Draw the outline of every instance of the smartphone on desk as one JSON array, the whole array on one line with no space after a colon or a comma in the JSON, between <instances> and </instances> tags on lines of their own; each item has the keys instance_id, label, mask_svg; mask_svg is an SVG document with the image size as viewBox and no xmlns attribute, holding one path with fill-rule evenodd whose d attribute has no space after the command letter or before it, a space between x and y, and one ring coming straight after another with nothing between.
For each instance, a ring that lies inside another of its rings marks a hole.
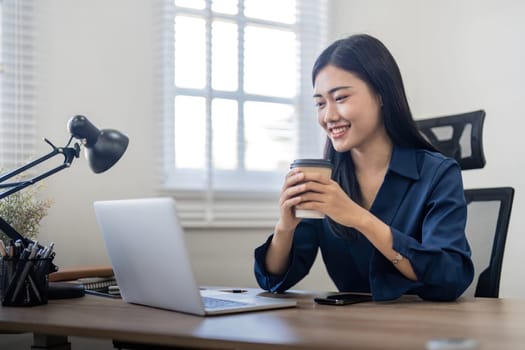
<instances>
[{"instance_id":1,"label":"smartphone on desk","mask_svg":"<svg viewBox=\"0 0 525 350\"><path fill-rule=\"evenodd\" d=\"M323 298L318 297L313 299L317 304L333 305L345 305L359 303L363 302L372 301L371 295L362 294L354 293L342 293L338 294L330 295Z\"/></svg>"}]
</instances>

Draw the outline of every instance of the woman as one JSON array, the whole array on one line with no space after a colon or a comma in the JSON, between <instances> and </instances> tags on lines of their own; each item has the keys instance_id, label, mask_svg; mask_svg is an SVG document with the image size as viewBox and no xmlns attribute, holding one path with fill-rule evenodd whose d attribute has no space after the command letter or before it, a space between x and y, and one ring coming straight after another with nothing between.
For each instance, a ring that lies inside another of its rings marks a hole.
<instances>
[{"instance_id":1,"label":"woman","mask_svg":"<svg viewBox=\"0 0 525 350\"><path fill-rule=\"evenodd\" d=\"M408 104L399 68L387 48L377 39L368 35L355 35L335 42L321 53L314 65L312 76L318 121L327 134L325 157L333 163L334 169L331 181L317 174L307 174L293 168L287 175L280 196L280 218L267 242L255 250L255 272L258 283L264 289L274 292L285 292L309 273L319 247L328 273L339 291L371 292L374 300L395 299L404 294L416 294L427 300L453 300L460 296L472 282L474 271L465 234L466 206L460 169L456 161L437 152L420 134L416 128ZM325 214L326 219L299 219L294 216L294 208L317 210Z\"/></svg>"}]
</instances>

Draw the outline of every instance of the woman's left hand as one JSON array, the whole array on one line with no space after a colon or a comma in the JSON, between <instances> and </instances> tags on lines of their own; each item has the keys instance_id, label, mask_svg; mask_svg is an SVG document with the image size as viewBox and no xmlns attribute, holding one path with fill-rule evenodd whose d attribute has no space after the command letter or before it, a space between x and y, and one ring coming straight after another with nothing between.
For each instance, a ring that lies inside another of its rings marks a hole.
<instances>
[{"instance_id":1,"label":"woman's left hand","mask_svg":"<svg viewBox=\"0 0 525 350\"><path fill-rule=\"evenodd\" d=\"M298 209L307 209L320 211L333 220L345 226L354 227L358 221L364 209L351 199L343 190L336 181L327 178L318 173L304 173L304 178L302 183L296 186L301 186L300 203L295 207Z\"/></svg>"}]
</instances>

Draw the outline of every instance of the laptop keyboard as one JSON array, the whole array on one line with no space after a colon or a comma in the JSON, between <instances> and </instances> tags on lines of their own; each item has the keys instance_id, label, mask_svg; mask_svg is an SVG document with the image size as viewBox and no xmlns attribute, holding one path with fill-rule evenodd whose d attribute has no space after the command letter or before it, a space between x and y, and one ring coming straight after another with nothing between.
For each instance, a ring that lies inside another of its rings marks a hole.
<instances>
[{"instance_id":1,"label":"laptop keyboard","mask_svg":"<svg viewBox=\"0 0 525 350\"><path fill-rule=\"evenodd\" d=\"M203 302L206 309L214 309L227 308L252 305L249 303L240 302L234 301L221 299L208 297L202 297Z\"/></svg>"}]
</instances>

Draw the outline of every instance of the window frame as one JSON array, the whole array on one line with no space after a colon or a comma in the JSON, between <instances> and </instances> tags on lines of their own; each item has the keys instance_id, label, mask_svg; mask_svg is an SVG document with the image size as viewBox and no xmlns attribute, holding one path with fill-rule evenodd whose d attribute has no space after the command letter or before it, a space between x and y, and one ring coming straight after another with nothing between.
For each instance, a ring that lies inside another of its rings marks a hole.
<instances>
[{"instance_id":1,"label":"window frame","mask_svg":"<svg viewBox=\"0 0 525 350\"><path fill-rule=\"evenodd\" d=\"M205 97L210 104L212 98L232 98L238 101L240 115L243 101L254 101L288 103L295 106L298 157L321 157L325 138L315 119L315 110L312 100L312 93L310 73L313 61L324 46L326 39L326 15L328 11L326 0L298 0L298 22L290 25L282 24L277 25L295 32L301 42L298 71L300 78L296 97L290 98L261 96L242 92L242 86L236 91L211 91L211 74L207 73L207 89L184 89L175 87L174 78L174 19L177 12L173 1L165 1L160 12L162 19L158 34L160 40L158 60L157 83L160 99L157 105L162 131L159 136L161 152L159 184L158 192L163 195L174 196L177 200L180 216L184 226L195 227L272 227L278 217L278 198L283 179L287 171L258 171L205 169L198 171L175 169L174 154L174 97L179 91L184 95ZM212 19L219 19L232 21L236 18L242 22L267 26L276 24L270 21L244 18L240 15L229 15L215 14L208 22L209 27ZM242 66L242 52L239 52L239 65ZM212 0L206 0L209 10ZM240 179L244 181L244 186L239 187ZM186 14L193 10L185 10ZM242 7L243 0L239 0Z\"/></svg>"}]
</instances>

